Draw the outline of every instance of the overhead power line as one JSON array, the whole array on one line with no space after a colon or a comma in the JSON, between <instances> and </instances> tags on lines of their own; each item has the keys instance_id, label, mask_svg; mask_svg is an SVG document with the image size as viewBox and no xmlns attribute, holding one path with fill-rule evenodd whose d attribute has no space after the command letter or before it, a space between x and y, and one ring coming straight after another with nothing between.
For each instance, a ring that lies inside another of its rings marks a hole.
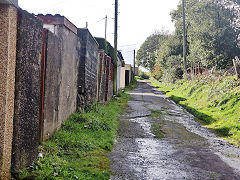
<instances>
[{"instance_id":1,"label":"overhead power line","mask_svg":"<svg viewBox=\"0 0 240 180\"><path fill-rule=\"evenodd\" d=\"M106 19L105 18L105 17L95 22L88 24L90 25L94 25Z\"/></svg>"},{"instance_id":2,"label":"overhead power line","mask_svg":"<svg viewBox=\"0 0 240 180\"><path fill-rule=\"evenodd\" d=\"M146 51L154 50L155 49L156 51L159 46L160 48L160 44L158 44L154 46L147 49L144 49L143 53L144 52L148 52Z\"/></svg>"}]
</instances>

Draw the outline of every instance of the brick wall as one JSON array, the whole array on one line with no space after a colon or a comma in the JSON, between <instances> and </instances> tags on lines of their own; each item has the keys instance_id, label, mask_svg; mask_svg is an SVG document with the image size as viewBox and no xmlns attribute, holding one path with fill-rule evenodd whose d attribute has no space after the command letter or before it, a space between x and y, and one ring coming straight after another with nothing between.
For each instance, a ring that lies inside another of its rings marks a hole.
<instances>
[{"instance_id":1,"label":"brick wall","mask_svg":"<svg viewBox=\"0 0 240 180\"><path fill-rule=\"evenodd\" d=\"M109 65L109 81L108 85L109 83L108 88L108 95L107 99L109 102L112 98L114 93L114 67L112 63L111 62L110 60Z\"/></svg>"},{"instance_id":2,"label":"brick wall","mask_svg":"<svg viewBox=\"0 0 240 180\"><path fill-rule=\"evenodd\" d=\"M110 71L109 65L110 67L111 58L108 56L106 56L106 72L105 70L106 74L106 79L105 84L106 82L105 91L105 101L108 101L108 97L109 85L109 76L110 72L109 69Z\"/></svg>"},{"instance_id":3,"label":"brick wall","mask_svg":"<svg viewBox=\"0 0 240 180\"><path fill-rule=\"evenodd\" d=\"M108 101L112 99L114 88L114 65L112 64L111 57L107 56L106 59L106 80L105 95L105 101Z\"/></svg>"},{"instance_id":4,"label":"brick wall","mask_svg":"<svg viewBox=\"0 0 240 180\"><path fill-rule=\"evenodd\" d=\"M99 50L99 61L98 66L99 64L98 79L98 97L99 95L98 100L100 102L104 102L105 100L105 94L106 78L106 55L104 51L105 50Z\"/></svg>"}]
</instances>

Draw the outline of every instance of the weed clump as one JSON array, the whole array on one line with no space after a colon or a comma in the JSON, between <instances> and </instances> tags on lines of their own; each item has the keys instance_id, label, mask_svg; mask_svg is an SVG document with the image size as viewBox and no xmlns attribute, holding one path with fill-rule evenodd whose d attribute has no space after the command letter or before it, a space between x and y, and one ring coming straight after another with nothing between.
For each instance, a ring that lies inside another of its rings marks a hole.
<instances>
[{"instance_id":1,"label":"weed clump","mask_svg":"<svg viewBox=\"0 0 240 180\"><path fill-rule=\"evenodd\" d=\"M155 136L155 138L160 138L158 139L164 138L164 134L162 130L162 125L159 123L155 123L151 126L153 127L151 128L153 133Z\"/></svg>"},{"instance_id":2,"label":"weed clump","mask_svg":"<svg viewBox=\"0 0 240 180\"><path fill-rule=\"evenodd\" d=\"M151 117L156 118L160 118L162 114L162 111L158 110L151 110Z\"/></svg>"}]
</instances>

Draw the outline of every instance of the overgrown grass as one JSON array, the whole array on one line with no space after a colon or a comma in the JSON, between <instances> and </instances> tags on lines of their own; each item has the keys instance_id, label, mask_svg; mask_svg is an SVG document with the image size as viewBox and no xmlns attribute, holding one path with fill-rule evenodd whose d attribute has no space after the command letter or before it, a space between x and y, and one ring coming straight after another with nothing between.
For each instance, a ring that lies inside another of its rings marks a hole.
<instances>
[{"instance_id":1,"label":"overgrown grass","mask_svg":"<svg viewBox=\"0 0 240 180\"><path fill-rule=\"evenodd\" d=\"M144 80L144 78L139 76L135 76L135 79L138 80Z\"/></svg>"},{"instance_id":2,"label":"overgrown grass","mask_svg":"<svg viewBox=\"0 0 240 180\"><path fill-rule=\"evenodd\" d=\"M137 80L135 79L134 79L131 84L131 85L126 87L125 90L126 91L130 91L136 88L138 84Z\"/></svg>"},{"instance_id":3,"label":"overgrown grass","mask_svg":"<svg viewBox=\"0 0 240 180\"><path fill-rule=\"evenodd\" d=\"M164 138L164 132L160 129L162 129L162 124L158 122L157 122L153 123L153 124L151 128L152 131L155 136L155 138L160 138L158 139Z\"/></svg>"},{"instance_id":4,"label":"overgrown grass","mask_svg":"<svg viewBox=\"0 0 240 180\"><path fill-rule=\"evenodd\" d=\"M161 83L156 81L157 80L152 80L152 84L156 86L161 90L165 92L167 96L184 107L190 112L195 115L200 122L220 136L223 137L231 143L240 146L240 82L234 77L204 77L202 76L190 81L186 81L182 80L174 84Z\"/></svg>"},{"instance_id":5,"label":"overgrown grass","mask_svg":"<svg viewBox=\"0 0 240 180\"><path fill-rule=\"evenodd\" d=\"M164 132L162 131L162 127L163 125L159 120L161 117L163 113L161 112L163 111L157 110L151 110L151 117L155 118L157 120L152 124L151 129L152 132L155 136L155 138L164 138Z\"/></svg>"},{"instance_id":6,"label":"overgrown grass","mask_svg":"<svg viewBox=\"0 0 240 180\"><path fill-rule=\"evenodd\" d=\"M129 95L122 93L120 95L106 105L102 105L96 104L91 111L80 114L76 113L71 115L63 124L61 130L57 131L50 140L44 143L40 148L44 158L39 158L37 162L30 168L30 171L24 171L20 176L21 179L25 177L33 177L40 180L47 179L87 179L109 179L110 175L109 168L110 164L106 154L111 151L117 134L118 124L119 118L123 108L129 100Z\"/></svg>"},{"instance_id":7,"label":"overgrown grass","mask_svg":"<svg viewBox=\"0 0 240 180\"><path fill-rule=\"evenodd\" d=\"M151 110L151 116L154 118L160 118L162 114L162 111L158 110Z\"/></svg>"}]
</instances>

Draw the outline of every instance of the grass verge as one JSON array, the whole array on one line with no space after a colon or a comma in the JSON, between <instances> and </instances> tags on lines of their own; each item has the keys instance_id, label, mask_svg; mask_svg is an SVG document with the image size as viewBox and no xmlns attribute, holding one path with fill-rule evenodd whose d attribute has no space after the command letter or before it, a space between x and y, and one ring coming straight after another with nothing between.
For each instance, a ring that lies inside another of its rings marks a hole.
<instances>
[{"instance_id":1,"label":"grass verge","mask_svg":"<svg viewBox=\"0 0 240 180\"><path fill-rule=\"evenodd\" d=\"M210 129L218 135L222 137L231 143L239 147L240 145L240 82L234 77L198 77L190 81L186 81L182 80L174 84L170 84L158 82L152 79L152 84L160 89L160 90L165 92L167 96L182 106L194 115L195 115L196 119L202 123L206 127Z\"/></svg>"},{"instance_id":2,"label":"grass verge","mask_svg":"<svg viewBox=\"0 0 240 180\"><path fill-rule=\"evenodd\" d=\"M43 180L44 179L84 179L88 180L99 179L110 179L110 174L109 170L110 164L108 159L106 156L112 149L117 133L119 118L123 108L129 100L129 95L122 93L106 105L94 105L91 111L80 114L76 113L71 115L63 124L61 129L55 133L51 139L43 144L40 148L44 158L39 158L37 162L27 171L23 171L20 175L20 179L26 178Z\"/></svg>"}]
</instances>

